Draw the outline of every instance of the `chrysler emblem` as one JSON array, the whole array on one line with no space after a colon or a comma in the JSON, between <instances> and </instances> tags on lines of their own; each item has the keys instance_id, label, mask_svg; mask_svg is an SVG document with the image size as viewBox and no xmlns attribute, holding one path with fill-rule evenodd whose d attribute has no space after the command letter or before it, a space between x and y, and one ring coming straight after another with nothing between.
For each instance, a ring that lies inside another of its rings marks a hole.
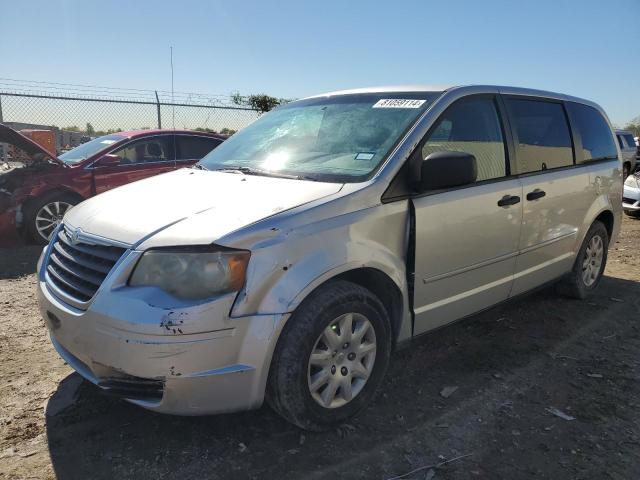
<instances>
[{"instance_id":1,"label":"chrysler emblem","mask_svg":"<svg viewBox=\"0 0 640 480\"><path fill-rule=\"evenodd\" d=\"M81 235L82 231L80 228L76 228L71 234L70 239L72 244L74 245L78 243L80 235Z\"/></svg>"}]
</instances>

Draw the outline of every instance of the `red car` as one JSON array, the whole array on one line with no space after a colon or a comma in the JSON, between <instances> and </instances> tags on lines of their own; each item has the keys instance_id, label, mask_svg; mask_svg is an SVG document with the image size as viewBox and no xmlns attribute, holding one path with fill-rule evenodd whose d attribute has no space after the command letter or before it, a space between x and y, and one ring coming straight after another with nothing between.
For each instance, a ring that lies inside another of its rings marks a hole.
<instances>
[{"instance_id":1,"label":"red car","mask_svg":"<svg viewBox=\"0 0 640 480\"><path fill-rule=\"evenodd\" d=\"M0 157L0 244L7 243L19 233L39 243L46 243L68 209L87 198L116 187L157 174L192 165L225 140L225 136L201 132L181 130L142 130L114 133L94 139L56 157L35 142L7 126L0 124L0 142L12 145L25 153L26 161L18 162L13 159L3 163Z\"/></svg>"}]
</instances>

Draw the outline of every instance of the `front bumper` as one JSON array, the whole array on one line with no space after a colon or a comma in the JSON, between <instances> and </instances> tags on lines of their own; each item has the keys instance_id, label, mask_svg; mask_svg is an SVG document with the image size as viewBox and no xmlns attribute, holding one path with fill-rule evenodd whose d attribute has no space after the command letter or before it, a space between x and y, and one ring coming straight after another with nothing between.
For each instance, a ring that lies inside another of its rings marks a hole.
<instances>
[{"instance_id":1,"label":"front bumper","mask_svg":"<svg viewBox=\"0 0 640 480\"><path fill-rule=\"evenodd\" d=\"M0 247L14 246L18 242L19 238L18 230L16 222L16 214L15 210L9 209L0 214Z\"/></svg>"},{"instance_id":2,"label":"front bumper","mask_svg":"<svg viewBox=\"0 0 640 480\"><path fill-rule=\"evenodd\" d=\"M625 184L623 194L623 209L629 211L640 211L640 189Z\"/></svg>"},{"instance_id":3,"label":"front bumper","mask_svg":"<svg viewBox=\"0 0 640 480\"><path fill-rule=\"evenodd\" d=\"M38 291L38 302L54 346L62 358L83 377L108 392L154 411L184 415L200 415L258 408L263 402L269 366L280 325L286 320L285 315L262 315L231 318L229 314L234 298L228 295L200 305L183 305L173 308L166 304L166 297L154 289L109 285L111 275L107 278L86 310L80 310L61 301L48 286L45 276L40 267ZM114 269L128 268L126 260Z\"/></svg>"}]
</instances>

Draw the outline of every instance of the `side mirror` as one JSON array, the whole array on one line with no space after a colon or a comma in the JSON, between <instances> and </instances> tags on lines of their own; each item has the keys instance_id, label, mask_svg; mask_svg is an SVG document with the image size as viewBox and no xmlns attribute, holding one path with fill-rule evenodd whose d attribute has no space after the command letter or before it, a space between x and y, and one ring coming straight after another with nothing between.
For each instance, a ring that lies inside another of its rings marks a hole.
<instances>
[{"instance_id":1,"label":"side mirror","mask_svg":"<svg viewBox=\"0 0 640 480\"><path fill-rule=\"evenodd\" d=\"M477 178L477 164L475 156L469 153L453 151L443 151L430 154L420 165L417 177L415 180L416 186L420 191L436 190L471 184L475 182Z\"/></svg>"},{"instance_id":2,"label":"side mirror","mask_svg":"<svg viewBox=\"0 0 640 480\"><path fill-rule=\"evenodd\" d=\"M115 166L119 165L121 163L121 159L119 156L111 154L106 154L99 158L96 163L96 166L102 167Z\"/></svg>"}]
</instances>

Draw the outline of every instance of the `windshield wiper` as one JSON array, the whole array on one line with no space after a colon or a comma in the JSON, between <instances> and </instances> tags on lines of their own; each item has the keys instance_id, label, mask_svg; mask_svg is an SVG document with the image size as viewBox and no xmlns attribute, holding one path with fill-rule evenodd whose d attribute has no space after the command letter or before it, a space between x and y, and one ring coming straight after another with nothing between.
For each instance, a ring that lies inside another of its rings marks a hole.
<instances>
[{"instance_id":1,"label":"windshield wiper","mask_svg":"<svg viewBox=\"0 0 640 480\"><path fill-rule=\"evenodd\" d=\"M192 166L192 168L194 168L204 170L210 170L202 165L202 164L197 163Z\"/></svg>"},{"instance_id":2,"label":"windshield wiper","mask_svg":"<svg viewBox=\"0 0 640 480\"><path fill-rule=\"evenodd\" d=\"M299 180L303 180L316 181L315 179L307 176L301 175L295 175L265 170L250 168L252 167L240 166L235 166L233 167L225 167L212 170L215 171L219 171L236 172L248 175L264 176L278 178L283 178Z\"/></svg>"}]
</instances>

